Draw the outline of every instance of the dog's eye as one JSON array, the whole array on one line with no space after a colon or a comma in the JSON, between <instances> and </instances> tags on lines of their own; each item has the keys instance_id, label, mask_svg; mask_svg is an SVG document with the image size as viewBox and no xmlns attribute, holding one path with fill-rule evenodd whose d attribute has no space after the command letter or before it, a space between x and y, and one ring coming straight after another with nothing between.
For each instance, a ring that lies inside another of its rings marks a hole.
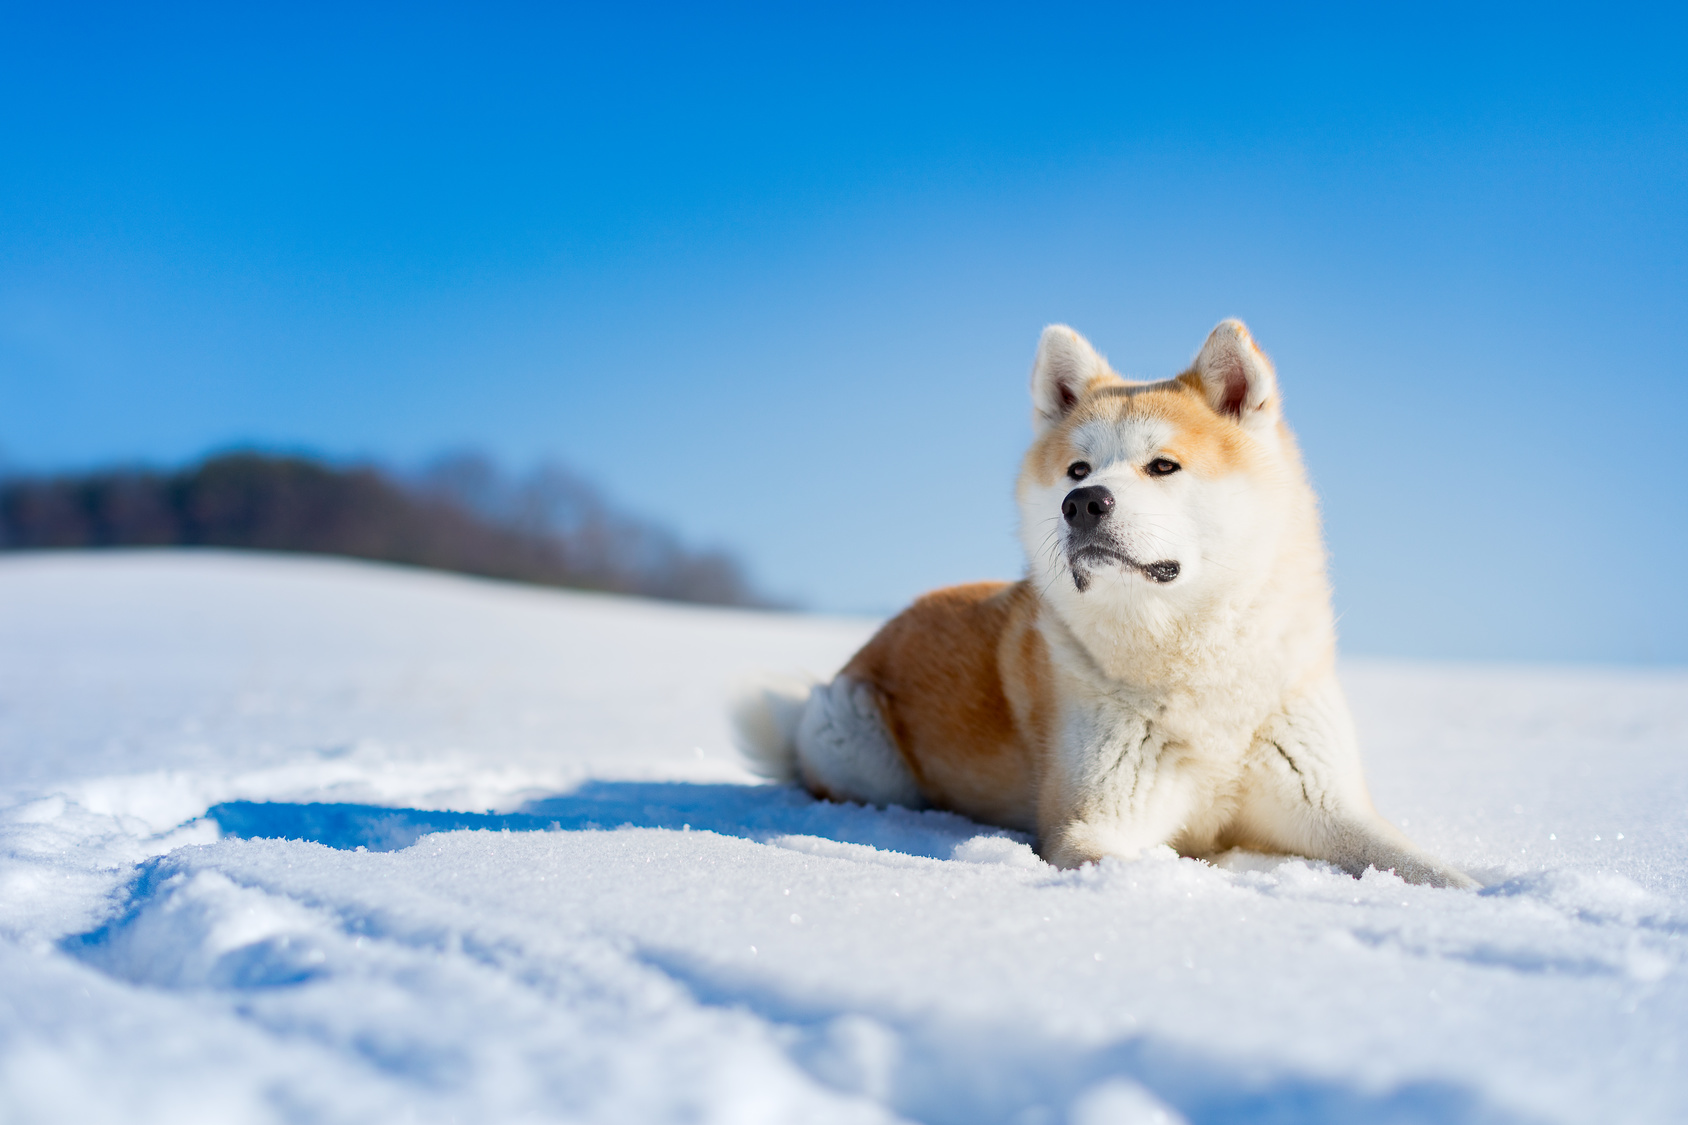
<instances>
[{"instance_id":1,"label":"dog's eye","mask_svg":"<svg viewBox=\"0 0 1688 1125\"><path fill-rule=\"evenodd\" d=\"M1146 472L1151 476L1165 476L1180 470L1180 465L1166 458L1156 458L1146 465Z\"/></svg>"},{"instance_id":2,"label":"dog's eye","mask_svg":"<svg viewBox=\"0 0 1688 1125\"><path fill-rule=\"evenodd\" d=\"M1088 476L1091 472L1091 466L1086 461L1078 461L1070 465L1067 471L1067 475L1074 480L1081 480Z\"/></svg>"}]
</instances>

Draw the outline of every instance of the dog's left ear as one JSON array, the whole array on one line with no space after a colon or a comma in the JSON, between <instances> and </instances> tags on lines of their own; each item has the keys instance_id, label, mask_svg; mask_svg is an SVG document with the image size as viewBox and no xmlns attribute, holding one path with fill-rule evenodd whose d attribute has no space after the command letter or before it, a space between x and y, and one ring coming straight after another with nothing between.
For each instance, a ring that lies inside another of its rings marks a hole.
<instances>
[{"instance_id":1,"label":"dog's left ear","mask_svg":"<svg viewBox=\"0 0 1688 1125\"><path fill-rule=\"evenodd\" d=\"M1033 423L1039 432L1058 422L1073 409L1093 379L1112 373L1108 363L1082 335L1066 325L1054 324L1045 328L1040 338L1031 378L1031 394L1034 408Z\"/></svg>"},{"instance_id":2,"label":"dog's left ear","mask_svg":"<svg viewBox=\"0 0 1688 1125\"><path fill-rule=\"evenodd\" d=\"M1231 418L1251 429L1275 425L1279 416L1279 399L1275 372L1270 362L1254 342L1245 325L1237 319L1226 319L1213 330L1194 362L1192 373L1198 377L1209 403L1217 413Z\"/></svg>"}]
</instances>

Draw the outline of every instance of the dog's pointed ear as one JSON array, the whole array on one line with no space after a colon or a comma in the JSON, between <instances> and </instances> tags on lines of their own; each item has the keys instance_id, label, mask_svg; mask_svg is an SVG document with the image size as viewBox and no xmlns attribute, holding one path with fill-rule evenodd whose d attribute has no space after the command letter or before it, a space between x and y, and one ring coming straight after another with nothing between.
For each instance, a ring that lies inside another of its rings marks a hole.
<instances>
[{"instance_id":1,"label":"dog's pointed ear","mask_svg":"<svg viewBox=\"0 0 1688 1125\"><path fill-rule=\"evenodd\" d=\"M1279 400L1276 377L1272 364L1255 343L1245 325L1237 319L1226 319L1213 329L1193 364L1192 372L1198 379L1210 405L1217 413L1229 417L1250 428L1275 425L1279 416Z\"/></svg>"},{"instance_id":2,"label":"dog's pointed ear","mask_svg":"<svg viewBox=\"0 0 1688 1125\"><path fill-rule=\"evenodd\" d=\"M1032 370L1031 387L1034 425L1039 432L1063 419L1077 403L1092 380L1112 372L1107 362L1084 337L1066 325L1056 324L1045 328L1041 336Z\"/></svg>"}]
</instances>

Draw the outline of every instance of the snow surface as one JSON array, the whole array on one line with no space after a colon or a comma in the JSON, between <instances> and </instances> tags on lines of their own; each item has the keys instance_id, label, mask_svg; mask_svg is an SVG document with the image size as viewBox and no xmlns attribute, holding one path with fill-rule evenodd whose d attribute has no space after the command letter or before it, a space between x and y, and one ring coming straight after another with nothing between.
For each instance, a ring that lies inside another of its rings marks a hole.
<instances>
[{"instance_id":1,"label":"snow surface","mask_svg":"<svg viewBox=\"0 0 1688 1125\"><path fill-rule=\"evenodd\" d=\"M1345 665L1379 806L1426 846L1478 875L1482 892L1423 889L1374 872L1359 881L1305 860L1236 854L1215 866L1164 854L1067 873L1042 865L1023 838L941 814L819 804L788 788L754 784L731 749L721 707L729 683L751 669L833 671L873 623L679 607L539 590L362 564L213 553L124 552L7 557L0 566L0 1114L5 1122L1079 1122L1679 1122L1688 1118L1688 676L1681 672L1519 669L1367 663Z\"/></svg>"}]
</instances>

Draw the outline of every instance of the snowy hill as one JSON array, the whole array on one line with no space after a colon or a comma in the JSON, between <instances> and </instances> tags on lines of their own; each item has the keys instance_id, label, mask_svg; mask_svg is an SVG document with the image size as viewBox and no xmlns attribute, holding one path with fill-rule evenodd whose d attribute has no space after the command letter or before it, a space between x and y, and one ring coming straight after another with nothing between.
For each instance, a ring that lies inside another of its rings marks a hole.
<instances>
[{"instance_id":1,"label":"snowy hill","mask_svg":"<svg viewBox=\"0 0 1688 1125\"><path fill-rule=\"evenodd\" d=\"M834 670L873 624L621 601L350 563L203 553L135 553L6 557L0 566L0 1112L6 1122L1155 1122L1670 1122L1688 1120L1688 674L1363 664L1345 666L1379 807L1425 846L1479 876L1481 893L1420 889L1374 872L1357 881L1308 861L1241 855L1214 866L1165 855L1062 874L1040 863L1024 840L949 816L826 805L749 778L729 746L721 699L734 678L754 668Z\"/></svg>"}]
</instances>

